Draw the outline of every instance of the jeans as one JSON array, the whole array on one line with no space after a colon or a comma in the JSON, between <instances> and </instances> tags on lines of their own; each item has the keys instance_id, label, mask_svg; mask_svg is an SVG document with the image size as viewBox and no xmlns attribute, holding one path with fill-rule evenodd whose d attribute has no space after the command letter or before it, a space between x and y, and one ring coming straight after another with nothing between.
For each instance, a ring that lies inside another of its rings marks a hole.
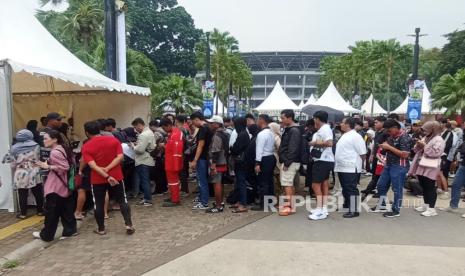
<instances>
[{"instance_id":1,"label":"jeans","mask_svg":"<svg viewBox=\"0 0 465 276\"><path fill-rule=\"evenodd\" d=\"M264 203L264 196L274 196L274 185L273 181L274 169L276 166L276 159L274 155L270 156L266 156L262 158L260 166L261 171L258 175L258 191L260 203L262 206Z\"/></svg>"},{"instance_id":2,"label":"jeans","mask_svg":"<svg viewBox=\"0 0 465 276\"><path fill-rule=\"evenodd\" d=\"M359 208L358 204L359 200L359 191L357 187L358 182L360 175L359 173L349 173L339 172L338 175L342 188L342 192L344 199L343 208L347 209L348 208L350 212L359 212Z\"/></svg>"},{"instance_id":3,"label":"jeans","mask_svg":"<svg viewBox=\"0 0 465 276\"><path fill-rule=\"evenodd\" d=\"M137 165L135 169L135 178L136 176L135 183L136 187L141 187L143 191L144 195L144 201L149 202L151 202L152 198L152 196L150 184L150 170L152 167L145 165Z\"/></svg>"},{"instance_id":4,"label":"jeans","mask_svg":"<svg viewBox=\"0 0 465 276\"><path fill-rule=\"evenodd\" d=\"M209 193L208 172L208 168L209 164L208 160L200 159L197 162L197 170L196 168L197 177L199 185L199 202L205 206L208 206Z\"/></svg>"},{"instance_id":5,"label":"jeans","mask_svg":"<svg viewBox=\"0 0 465 276\"><path fill-rule=\"evenodd\" d=\"M397 165L387 165L384 169L379 179L377 187L380 198L378 204L378 208L381 204L384 206L387 200L387 193L391 185L394 193L394 202L392 208L392 212L399 212L402 205L403 193L403 189L408 169L404 167Z\"/></svg>"},{"instance_id":6,"label":"jeans","mask_svg":"<svg viewBox=\"0 0 465 276\"><path fill-rule=\"evenodd\" d=\"M460 166L456 173L452 186L451 190L451 194L450 207L453 208L458 208L461 196L461 190L464 185L465 187L465 166L460 165Z\"/></svg>"},{"instance_id":7,"label":"jeans","mask_svg":"<svg viewBox=\"0 0 465 276\"><path fill-rule=\"evenodd\" d=\"M105 231L104 216L104 212L105 196L108 191L109 196L115 200L119 205L121 213L123 216L126 226L132 226L131 215L130 208L126 197L124 185L123 180L118 185L112 186L106 183L104 184L100 184L92 185L92 190L95 202L95 210L94 214L98 227L98 231Z\"/></svg>"},{"instance_id":8,"label":"jeans","mask_svg":"<svg viewBox=\"0 0 465 276\"><path fill-rule=\"evenodd\" d=\"M243 164L235 163L235 188L238 192L239 198L239 203L244 206L247 205L247 191L246 172Z\"/></svg>"}]
</instances>

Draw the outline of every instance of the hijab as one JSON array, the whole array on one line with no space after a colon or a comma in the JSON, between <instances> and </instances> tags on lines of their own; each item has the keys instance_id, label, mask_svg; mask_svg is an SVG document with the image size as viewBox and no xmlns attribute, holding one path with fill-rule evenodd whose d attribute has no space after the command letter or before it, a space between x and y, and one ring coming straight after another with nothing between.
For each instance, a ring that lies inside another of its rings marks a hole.
<instances>
[{"instance_id":1,"label":"hijab","mask_svg":"<svg viewBox=\"0 0 465 276\"><path fill-rule=\"evenodd\" d=\"M435 121L429 121L425 123L422 128L423 129L426 136L426 140L429 141L433 138L441 134L442 131L440 122Z\"/></svg>"},{"instance_id":2,"label":"hijab","mask_svg":"<svg viewBox=\"0 0 465 276\"><path fill-rule=\"evenodd\" d=\"M276 137L277 136L281 137L281 129L280 125L274 122L273 122L269 124L270 129Z\"/></svg>"},{"instance_id":3,"label":"hijab","mask_svg":"<svg viewBox=\"0 0 465 276\"><path fill-rule=\"evenodd\" d=\"M32 132L31 131L26 129L21 129L16 135L16 141L17 141L11 148L11 153L14 158L15 158L20 154L29 152L35 150L35 149L38 145L34 140L34 136Z\"/></svg>"}]
</instances>

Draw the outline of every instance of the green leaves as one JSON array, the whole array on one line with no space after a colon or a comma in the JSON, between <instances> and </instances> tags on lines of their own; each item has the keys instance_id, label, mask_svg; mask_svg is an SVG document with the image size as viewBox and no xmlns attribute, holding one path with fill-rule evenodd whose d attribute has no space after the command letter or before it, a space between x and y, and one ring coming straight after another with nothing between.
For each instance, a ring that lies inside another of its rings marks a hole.
<instances>
[{"instance_id":1,"label":"green leaves","mask_svg":"<svg viewBox=\"0 0 465 276\"><path fill-rule=\"evenodd\" d=\"M192 112L195 107L201 107L203 103L202 96L200 89L200 86L194 83L193 79L187 78L172 74L174 75L167 76L153 87L152 96L152 115L162 115L165 111L172 110L177 114L187 114Z\"/></svg>"},{"instance_id":2,"label":"green leaves","mask_svg":"<svg viewBox=\"0 0 465 276\"><path fill-rule=\"evenodd\" d=\"M433 108L447 108L446 115L450 115L454 114L459 110L463 116L465 113L465 69L460 69L454 76L447 74L443 75L439 80L434 86L431 94L432 100Z\"/></svg>"}]
</instances>

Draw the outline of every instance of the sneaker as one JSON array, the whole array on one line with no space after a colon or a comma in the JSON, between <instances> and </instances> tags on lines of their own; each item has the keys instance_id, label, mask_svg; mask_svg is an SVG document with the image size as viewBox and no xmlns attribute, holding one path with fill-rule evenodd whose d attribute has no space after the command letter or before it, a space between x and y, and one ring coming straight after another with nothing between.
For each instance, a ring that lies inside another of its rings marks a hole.
<instances>
[{"instance_id":1,"label":"sneaker","mask_svg":"<svg viewBox=\"0 0 465 276\"><path fill-rule=\"evenodd\" d=\"M223 207L215 207L217 206L213 207L209 209L208 209L204 212L209 213L221 213L225 210L224 209Z\"/></svg>"},{"instance_id":2,"label":"sneaker","mask_svg":"<svg viewBox=\"0 0 465 276\"><path fill-rule=\"evenodd\" d=\"M400 215L400 213L395 211L391 211L393 212L388 212L383 214L384 217L389 218L399 217Z\"/></svg>"},{"instance_id":3,"label":"sneaker","mask_svg":"<svg viewBox=\"0 0 465 276\"><path fill-rule=\"evenodd\" d=\"M191 202L194 203L199 203L200 201L199 197L197 197Z\"/></svg>"},{"instance_id":4,"label":"sneaker","mask_svg":"<svg viewBox=\"0 0 465 276\"><path fill-rule=\"evenodd\" d=\"M458 212L458 208L453 208L449 206L450 207L443 208L439 208L439 210L445 212L456 213Z\"/></svg>"},{"instance_id":5,"label":"sneaker","mask_svg":"<svg viewBox=\"0 0 465 276\"><path fill-rule=\"evenodd\" d=\"M436 208L428 208L426 211L421 213L422 216L429 217L436 216L438 215L435 209Z\"/></svg>"},{"instance_id":6,"label":"sneaker","mask_svg":"<svg viewBox=\"0 0 465 276\"><path fill-rule=\"evenodd\" d=\"M372 175L372 173L368 172L364 175L367 177L373 176Z\"/></svg>"},{"instance_id":7,"label":"sneaker","mask_svg":"<svg viewBox=\"0 0 465 276\"><path fill-rule=\"evenodd\" d=\"M36 239L41 239L40 234L40 232L36 231L35 230L32 234L32 236Z\"/></svg>"},{"instance_id":8,"label":"sneaker","mask_svg":"<svg viewBox=\"0 0 465 276\"><path fill-rule=\"evenodd\" d=\"M141 201L140 201L138 205L143 206L144 206L148 207L153 205L152 203L148 201L143 200Z\"/></svg>"},{"instance_id":9,"label":"sneaker","mask_svg":"<svg viewBox=\"0 0 465 276\"><path fill-rule=\"evenodd\" d=\"M208 206L206 206L201 203L198 203L192 207L192 210L204 210L208 209Z\"/></svg>"},{"instance_id":10,"label":"sneaker","mask_svg":"<svg viewBox=\"0 0 465 276\"><path fill-rule=\"evenodd\" d=\"M316 212L312 214L310 214L308 218L311 220L322 220L327 218L327 214L320 210L321 211Z\"/></svg>"},{"instance_id":11,"label":"sneaker","mask_svg":"<svg viewBox=\"0 0 465 276\"><path fill-rule=\"evenodd\" d=\"M382 206L378 208L378 206L373 206L375 207L370 208L370 212L375 213L383 213L388 212L387 208L384 206Z\"/></svg>"},{"instance_id":12,"label":"sneaker","mask_svg":"<svg viewBox=\"0 0 465 276\"><path fill-rule=\"evenodd\" d=\"M443 200L447 200L450 199L450 195L449 192L444 192L439 198Z\"/></svg>"},{"instance_id":13,"label":"sneaker","mask_svg":"<svg viewBox=\"0 0 465 276\"><path fill-rule=\"evenodd\" d=\"M442 194L445 192L443 190L438 188L437 190L437 194Z\"/></svg>"},{"instance_id":14,"label":"sneaker","mask_svg":"<svg viewBox=\"0 0 465 276\"><path fill-rule=\"evenodd\" d=\"M426 211L427 211L427 209L426 205L422 205L417 207L414 209L418 212L422 212L422 213Z\"/></svg>"},{"instance_id":15,"label":"sneaker","mask_svg":"<svg viewBox=\"0 0 465 276\"><path fill-rule=\"evenodd\" d=\"M463 215L460 217L465 218L465 214L461 214Z\"/></svg>"}]
</instances>

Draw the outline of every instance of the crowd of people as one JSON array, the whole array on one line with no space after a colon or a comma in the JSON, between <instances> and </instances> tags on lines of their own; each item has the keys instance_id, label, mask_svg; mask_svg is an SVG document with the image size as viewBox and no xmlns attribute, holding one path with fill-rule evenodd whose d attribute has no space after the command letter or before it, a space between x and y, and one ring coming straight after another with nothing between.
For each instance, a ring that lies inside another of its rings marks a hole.
<instances>
[{"instance_id":1,"label":"crowd of people","mask_svg":"<svg viewBox=\"0 0 465 276\"><path fill-rule=\"evenodd\" d=\"M14 183L19 199L19 218L26 219L29 191L34 197L38 215L45 215L44 228L39 232L33 232L34 237L47 241L53 240L60 220L63 226L63 239L77 234L76 222L92 212L98 225L94 232L99 235L106 235L105 220L110 209L120 210L125 222L125 231L129 236L135 232L131 217L131 209L127 199L140 199L138 205L149 207L154 204L153 195L167 195L161 206L168 208L180 206L190 192L189 182L197 181L197 195L191 209L213 214L225 212L225 200L233 213L263 211L270 207L276 207L280 216L287 216L296 213L296 186L301 176L305 178L306 191L317 200L309 215L310 220L320 220L329 217L328 200L338 178L342 191L343 204L340 209L344 218L354 218L360 216L361 202L369 198L378 198L377 204L371 208L370 212L383 212L383 216L389 218L400 216L405 188L414 195L423 198L425 204L414 208L426 217L438 215L435 207L438 193L442 199L450 199L450 206L441 210L456 213L465 181L465 145L463 141L463 130L457 122L446 120L409 123L401 121L398 115L380 116L370 119L363 119L357 115L345 118L340 122L328 122L328 112L318 111L307 121L297 122L294 110L283 110L277 119L264 114L233 118L225 118L216 115L206 120L200 111L189 116L168 114L147 123L141 118L133 119L131 128L118 128L114 119L98 119L84 124L85 140L76 139L75 128L72 118L66 124L60 114L53 112L40 119L41 126L35 121L30 121L25 129L18 131L7 160L14 170ZM359 192L361 175L372 178L367 187ZM452 170L455 175L450 194L448 180ZM389 188L393 193L392 203L388 199ZM225 184L234 184L232 189L225 189Z\"/></svg>"}]
</instances>

